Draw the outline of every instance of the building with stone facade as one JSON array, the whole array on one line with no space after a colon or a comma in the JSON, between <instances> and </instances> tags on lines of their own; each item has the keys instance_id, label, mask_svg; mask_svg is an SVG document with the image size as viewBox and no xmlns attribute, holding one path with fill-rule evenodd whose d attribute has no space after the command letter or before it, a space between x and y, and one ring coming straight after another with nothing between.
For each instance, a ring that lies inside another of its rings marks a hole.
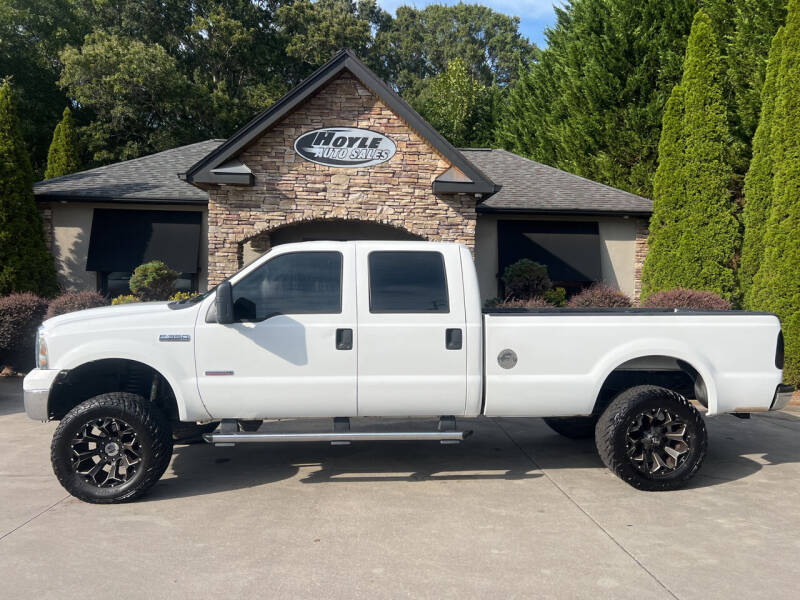
<instances>
[{"instance_id":1,"label":"building with stone facade","mask_svg":"<svg viewBox=\"0 0 800 600\"><path fill-rule=\"evenodd\" d=\"M507 265L527 257L547 265L552 279L572 292L600 280L634 297L638 296L652 201L549 167L500 149L456 149L349 51L343 51L227 140L211 140L38 183L33 190L45 221L46 234L64 289L97 289L111 295L125 292L131 271L140 263L159 258L182 274L179 283L183 289L204 291L277 244L316 239L421 239L465 243L474 253L484 300L503 294L499 276Z\"/></svg>"}]
</instances>

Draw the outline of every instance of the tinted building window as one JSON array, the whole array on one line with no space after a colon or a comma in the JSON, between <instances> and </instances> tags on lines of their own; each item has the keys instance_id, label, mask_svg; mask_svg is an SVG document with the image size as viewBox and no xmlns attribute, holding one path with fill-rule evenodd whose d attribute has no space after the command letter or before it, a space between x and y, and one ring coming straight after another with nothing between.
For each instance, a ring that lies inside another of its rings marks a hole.
<instances>
[{"instance_id":1,"label":"tinted building window","mask_svg":"<svg viewBox=\"0 0 800 600\"><path fill-rule=\"evenodd\" d=\"M233 286L234 316L237 321L260 321L277 314L341 313L342 254L335 252L298 252L280 255L268 261Z\"/></svg>"},{"instance_id":2,"label":"tinted building window","mask_svg":"<svg viewBox=\"0 0 800 600\"><path fill-rule=\"evenodd\" d=\"M443 257L440 252L402 252L383 251L369 253L370 313L445 313L449 312L448 294Z\"/></svg>"}]
</instances>

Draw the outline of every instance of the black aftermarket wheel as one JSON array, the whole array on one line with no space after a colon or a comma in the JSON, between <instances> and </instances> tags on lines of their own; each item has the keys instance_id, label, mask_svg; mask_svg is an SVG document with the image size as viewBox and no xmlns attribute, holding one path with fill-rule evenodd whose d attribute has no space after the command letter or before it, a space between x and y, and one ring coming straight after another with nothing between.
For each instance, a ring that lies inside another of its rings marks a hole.
<instances>
[{"instance_id":1,"label":"black aftermarket wheel","mask_svg":"<svg viewBox=\"0 0 800 600\"><path fill-rule=\"evenodd\" d=\"M691 403L682 396L669 390L654 386L638 386L623 392L615 398L598 420L595 434L597 447L601 458L607 467L622 479L637 488L644 490L667 490L679 488L687 483L699 469L705 456L707 444L707 435L702 416Z\"/></svg>"},{"instance_id":2,"label":"black aftermarket wheel","mask_svg":"<svg viewBox=\"0 0 800 600\"><path fill-rule=\"evenodd\" d=\"M51 447L51 460L55 474L64 488L77 498L91 503L112 503L136 499L157 482L168 466L172 452L172 436L169 423L159 409L135 394L123 393L109 393L94 397L73 408L60 423L54 435Z\"/></svg>"}]
</instances>

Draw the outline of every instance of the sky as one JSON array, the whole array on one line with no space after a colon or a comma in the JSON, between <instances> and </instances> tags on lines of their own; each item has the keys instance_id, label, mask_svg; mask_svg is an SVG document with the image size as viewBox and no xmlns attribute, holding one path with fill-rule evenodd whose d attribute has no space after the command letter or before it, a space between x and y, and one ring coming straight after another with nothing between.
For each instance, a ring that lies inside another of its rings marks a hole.
<instances>
[{"instance_id":1,"label":"sky","mask_svg":"<svg viewBox=\"0 0 800 600\"><path fill-rule=\"evenodd\" d=\"M553 25L555 21L553 6L554 2L562 3L557 0L462 0L466 3L475 3L487 6L498 12L513 16L518 16L520 20L520 32L531 41L542 47L546 45L543 33L546 26ZM398 6L407 5L423 8L429 4L435 3L448 5L457 4L459 0L377 0L380 6L393 14Z\"/></svg>"}]
</instances>

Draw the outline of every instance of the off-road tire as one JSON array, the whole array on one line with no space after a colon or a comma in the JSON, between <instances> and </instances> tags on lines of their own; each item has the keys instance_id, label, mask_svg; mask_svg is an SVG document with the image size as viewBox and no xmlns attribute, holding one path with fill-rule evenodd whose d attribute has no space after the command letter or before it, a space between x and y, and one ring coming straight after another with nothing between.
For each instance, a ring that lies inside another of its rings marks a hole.
<instances>
[{"instance_id":1,"label":"off-road tire","mask_svg":"<svg viewBox=\"0 0 800 600\"><path fill-rule=\"evenodd\" d=\"M673 490L684 486L698 471L705 457L707 446L707 434L702 415L686 398L674 392L657 386L644 385L634 387L620 393L611 403L598 420L595 431L595 436L598 452L604 464L621 479L637 489L651 491ZM643 413L654 409L665 409L674 414L686 426L684 435L689 454L676 467L662 474L644 474L628 453L630 441L628 430Z\"/></svg>"},{"instance_id":2,"label":"off-road tire","mask_svg":"<svg viewBox=\"0 0 800 600\"><path fill-rule=\"evenodd\" d=\"M54 472L62 486L72 495L86 502L101 504L119 503L133 500L141 496L159 480L169 464L173 446L170 423L159 409L140 396L132 393L114 392L96 396L74 407L61 421L54 435L51 446L51 460ZM135 432L141 462L127 481L112 487L99 487L77 472L72 463L73 440L89 423L103 419L116 419L128 425Z\"/></svg>"},{"instance_id":3,"label":"off-road tire","mask_svg":"<svg viewBox=\"0 0 800 600\"><path fill-rule=\"evenodd\" d=\"M595 427L598 419L594 416L589 416L585 417L544 418L545 423L553 430L563 436L572 439L589 439L594 437L595 433Z\"/></svg>"},{"instance_id":4,"label":"off-road tire","mask_svg":"<svg viewBox=\"0 0 800 600\"><path fill-rule=\"evenodd\" d=\"M199 424L191 422L178 422L172 422L172 435L174 444L192 444L204 442L202 435L205 433L211 433L218 427L219 422Z\"/></svg>"}]
</instances>

